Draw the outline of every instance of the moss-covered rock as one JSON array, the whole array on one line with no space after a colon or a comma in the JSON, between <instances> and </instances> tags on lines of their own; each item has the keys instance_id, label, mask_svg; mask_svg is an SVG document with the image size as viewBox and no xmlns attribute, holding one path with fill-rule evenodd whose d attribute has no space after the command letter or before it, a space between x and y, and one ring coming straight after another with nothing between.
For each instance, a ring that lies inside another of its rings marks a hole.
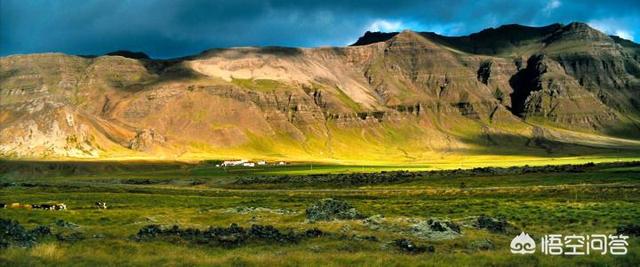
<instances>
[{"instance_id":1,"label":"moss-covered rock","mask_svg":"<svg viewBox=\"0 0 640 267\"><path fill-rule=\"evenodd\" d=\"M411 231L414 235L425 239L434 240L442 240L453 239L461 236L461 230L459 225L449 220L433 219L428 219L430 220L420 222L412 226Z\"/></svg>"},{"instance_id":2,"label":"moss-covered rock","mask_svg":"<svg viewBox=\"0 0 640 267\"><path fill-rule=\"evenodd\" d=\"M344 201L328 198L326 199L322 199L306 209L306 218L310 221L321 221L344 220L362 219L366 217L364 216L348 203Z\"/></svg>"}]
</instances>

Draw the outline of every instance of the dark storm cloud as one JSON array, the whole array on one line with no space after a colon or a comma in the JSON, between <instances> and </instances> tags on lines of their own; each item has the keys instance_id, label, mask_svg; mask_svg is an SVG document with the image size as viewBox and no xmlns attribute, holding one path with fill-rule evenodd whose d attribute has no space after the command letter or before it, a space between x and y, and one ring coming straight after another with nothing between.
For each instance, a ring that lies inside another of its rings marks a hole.
<instances>
[{"instance_id":1,"label":"dark storm cloud","mask_svg":"<svg viewBox=\"0 0 640 267\"><path fill-rule=\"evenodd\" d=\"M411 1L405 0L387 1L261 1L257 0L211 1L196 0L190 1L150 0L101 1L91 0L80 1L62 0L55 1L37 0L0 0L0 55L42 52L62 52L74 54L99 54L120 49L144 51L155 57L172 57L192 54L213 47L277 45L288 46L309 46L344 45L353 41L366 30L398 31L407 28L420 31L434 31L442 34L461 35L509 23L517 23L531 25L544 25L556 22L584 21L608 33L638 40L640 33L640 3L636 1L593 1L543 0L521 1L490 0L482 1Z\"/></svg>"}]
</instances>

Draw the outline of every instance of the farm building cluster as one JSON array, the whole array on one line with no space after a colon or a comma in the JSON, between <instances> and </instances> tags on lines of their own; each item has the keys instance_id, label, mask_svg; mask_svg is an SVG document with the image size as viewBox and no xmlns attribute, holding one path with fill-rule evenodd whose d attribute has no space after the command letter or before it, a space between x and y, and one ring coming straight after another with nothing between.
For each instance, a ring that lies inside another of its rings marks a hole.
<instances>
[{"instance_id":1,"label":"farm building cluster","mask_svg":"<svg viewBox=\"0 0 640 267\"><path fill-rule=\"evenodd\" d=\"M260 161L238 160L234 160L230 161L224 161L220 164L216 164L216 167L231 167L235 166L250 167L262 166L271 165L286 165L286 163L282 161L278 162L267 162L262 160Z\"/></svg>"}]
</instances>

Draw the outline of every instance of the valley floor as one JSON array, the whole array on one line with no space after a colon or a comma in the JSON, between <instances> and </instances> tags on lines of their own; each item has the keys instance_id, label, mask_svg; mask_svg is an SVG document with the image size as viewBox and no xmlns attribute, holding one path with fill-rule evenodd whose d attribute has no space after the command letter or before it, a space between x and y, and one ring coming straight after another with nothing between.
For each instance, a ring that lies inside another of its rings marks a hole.
<instances>
[{"instance_id":1,"label":"valley floor","mask_svg":"<svg viewBox=\"0 0 640 267\"><path fill-rule=\"evenodd\" d=\"M0 251L0 266L67 265L118 266L127 265L332 266L358 265L377 266L514 266L574 266L581 265L637 266L640 262L640 238L630 236L627 255L551 256L537 253L525 256L512 254L509 249L511 240L523 230L537 240L545 234L615 234L618 226L640 223L640 163L591 164L560 167L492 168L458 171L425 172L414 166L413 172L388 172L396 168L318 165L295 165L257 170L238 168L219 169L208 165L188 166L184 165L117 167L81 164L71 167L66 164L5 162L0 178L0 203L18 203L27 204L61 202L67 205L67 211L48 211L24 208L0 208L0 218L16 221L28 230L47 225L53 233L39 238L26 247L12 245ZM193 228L204 230L211 226L226 228L233 223L248 230L253 225L270 225L282 232L305 233L313 228L324 234L294 239L249 239L226 246L195 241L179 234L151 236L141 234L140 230L149 225L158 225L166 230L177 224L180 229ZM318 201L327 198L342 200L353 206L364 217L353 219L311 222L304 211ZM414 226L430 219L454 222L461 227L459 235L440 240L422 235ZM474 226L479 216L504 219L512 230L498 231ZM433 247L434 252L413 253L396 245L398 239L407 239L421 247ZM107 202L108 209L96 209L96 201ZM338 174L365 170L376 174Z\"/></svg>"}]
</instances>

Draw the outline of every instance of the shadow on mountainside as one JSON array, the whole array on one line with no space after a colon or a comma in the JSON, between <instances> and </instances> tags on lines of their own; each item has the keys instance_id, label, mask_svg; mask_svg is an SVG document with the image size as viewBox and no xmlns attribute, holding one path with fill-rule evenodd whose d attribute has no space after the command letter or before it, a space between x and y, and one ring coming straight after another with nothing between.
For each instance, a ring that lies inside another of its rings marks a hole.
<instances>
[{"instance_id":1,"label":"shadow on mountainside","mask_svg":"<svg viewBox=\"0 0 640 267\"><path fill-rule=\"evenodd\" d=\"M630 155L640 155L640 146L627 146L621 145L617 146L605 144L599 145L595 145L578 144L564 141L554 140L547 138L542 135L534 135L534 137L528 137L519 135L498 133L488 133L480 136L470 137L460 137L461 141L473 147L466 149L454 149L450 151L464 154L477 155L502 155L525 156L550 157L560 157L583 156L609 154L617 156Z\"/></svg>"},{"instance_id":2,"label":"shadow on mountainside","mask_svg":"<svg viewBox=\"0 0 640 267\"><path fill-rule=\"evenodd\" d=\"M233 59L237 57L238 58L242 58L249 54L264 54L276 56L281 57L293 56L297 56L302 55L302 49L298 48L290 47L267 46L263 47L249 47L227 48L217 48L206 50L201 53L197 55L181 58L179 59L184 60L202 58L206 58L220 55L225 54L225 58L231 56L230 52L232 52L237 56L229 58Z\"/></svg>"},{"instance_id":3,"label":"shadow on mountainside","mask_svg":"<svg viewBox=\"0 0 640 267\"><path fill-rule=\"evenodd\" d=\"M640 122L633 121L628 123L612 125L603 131L610 136L616 137L636 140L640 140Z\"/></svg>"}]
</instances>

